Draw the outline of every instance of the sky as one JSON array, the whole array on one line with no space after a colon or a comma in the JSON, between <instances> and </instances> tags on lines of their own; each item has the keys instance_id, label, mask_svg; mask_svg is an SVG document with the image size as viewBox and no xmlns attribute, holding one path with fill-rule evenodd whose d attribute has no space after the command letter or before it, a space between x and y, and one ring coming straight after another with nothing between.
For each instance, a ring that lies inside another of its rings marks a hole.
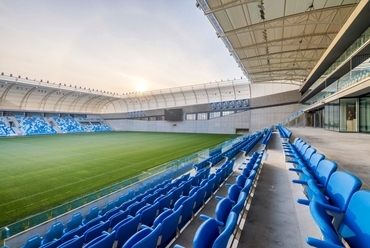
<instances>
[{"instance_id":1,"label":"sky","mask_svg":"<svg viewBox=\"0 0 370 248\"><path fill-rule=\"evenodd\" d=\"M216 36L216 32L203 12L195 6L195 0L50 0L0 0L0 71L7 75L11 74L32 79L85 87L121 94L130 92L155 90L206 83L243 77L242 72L222 41Z\"/></svg>"}]
</instances>

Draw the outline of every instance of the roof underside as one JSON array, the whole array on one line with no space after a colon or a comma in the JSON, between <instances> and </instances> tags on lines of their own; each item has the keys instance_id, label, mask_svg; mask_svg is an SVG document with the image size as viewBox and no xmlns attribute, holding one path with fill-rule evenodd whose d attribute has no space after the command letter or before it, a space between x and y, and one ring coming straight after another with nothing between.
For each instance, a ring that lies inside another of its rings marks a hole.
<instances>
[{"instance_id":1,"label":"roof underside","mask_svg":"<svg viewBox=\"0 0 370 248\"><path fill-rule=\"evenodd\" d=\"M266 82L283 82L301 85L309 74L357 5L359 0L257 0L197 0L199 5L207 16L217 32L217 36L222 39L229 51L245 74L253 83Z\"/></svg>"}]
</instances>

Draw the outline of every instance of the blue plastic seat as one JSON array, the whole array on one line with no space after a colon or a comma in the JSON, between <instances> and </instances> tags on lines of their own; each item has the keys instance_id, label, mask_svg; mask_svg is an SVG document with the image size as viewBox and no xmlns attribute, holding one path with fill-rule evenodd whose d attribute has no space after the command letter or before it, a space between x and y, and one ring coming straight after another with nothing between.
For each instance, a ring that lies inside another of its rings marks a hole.
<instances>
[{"instance_id":1,"label":"blue plastic seat","mask_svg":"<svg viewBox=\"0 0 370 248\"><path fill-rule=\"evenodd\" d=\"M222 198L224 199L220 200L216 206L215 211L215 217L213 217L202 214L199 217L204 220L207 220L212 218L216 220L219 226L223 227L224 226L232 208L233 208L233 203L227 198Z\"/></svg>"},{"instance_id":2,"label":"blue plastic seat","mask_svg":"<svg viewBox=\"0 0 370 248\"><path fill-rule=\"evenodd\" d=\"M231 212L228 218L224 229L220 232L219 227L217 221L213 219L209 219L200 225L195 234L193 240L193 248L226 248L231 235L235 229L237 219L237 215L233 212ZM175 245L174 248L183 248L179 245Z\"/></svg>"},{"instance_id":3,"label":"blue plastic seat","mask_svg":"<svg viewBox=\"0 0 370 248\"><path fill-rule=\"evenodd\" d=\"M182 206L179 207L179 208L174 211L169 209L164 211L163 213L156 218L153 224L153 228L156 228L160 223L162 226L160 234L161 238L161 241L158 247L163 248L167 246L174 237L175 239L178 229L178 224L182 210Z\"/></svg>"},{"instance_id":4,"label":"blue plastic seat","mask_svg":"<svg viewBox=\"0 0 370 248\"><path fill-rule=\"evenodd\" d=\"M142 199L145 200L146 203L153 204L158 195L158 194L153 191L152 193L149 193Z\"/></svg>"},{"instance_id":5,"label":"blue plastic seat","mask_svg":"<svg viewBox=\"0 0 370 248\"><path fill-rule=\"evenodd\" d=\"M370 238L370 190L360 190L353 194L353 195L344 214L343 219L339 225L339 227L335 227L332 223L332 219L326 211L325 206L315 201L310 203L310 211L313 218L323 234L323 240L321 240L309 237L306 240L309 245L317 247L344 247L341 238L351 247L368 247Z\"/></svg>"},{"instance_id":6,"label":"blue plastic seat","mask_svg":"<svg viewBox=\"0 0 370 248\"><path fill-rule=\"evenodd\" d=\"M115 207L116 207L115 205L115 201L110 201L105 205L107 206L105 206L99 211L99 215L103 216L106 212Z\"/></svg>"},{"instance_id":7,"label":"blue plastic seat","mask_svg":"<svg viewBox=\"0 0 370 248\"><path fill-rule=\"evenodd\" d=\"M174 210L176 210L182 206L183 206L181 214L181 220L179 223L179 229L181 230L191 219L193 215L193 211L196 195L196 194L191 195L193 196L184 196L179 199L175 204L174 206Z\"/></svg>"},{"instance_id":8,"label":"blue plastic seat","mask_svg":"<svg viewBox=\"0 0 370 248\"><path fill-rule=\"evenodd\" d=\"M143 207L144 207L146 203L145 204L145 200L140 200L142 201L138 201L132 204L128 207L129 213L131 216L135 216L137 211Z\"/></svg>"},{"instance_id":9,"label":"blue plastic seat","mask_svg":"<svg viewBox=\"0 0 370 248\"><path fill-rule=\"evenodd\" d=\"M183 185L183 195L185 196L189 195L190 190L192 185L192 178L189 178L188 180L181 183L180 185Z\"/></svg>"},{"instance_id":10,"label":"blue plastic seat","mask_svg":"<svg viewBox=\"0 0 370 248\"><path fill-rule=\"evenodd\" d=\"M86 215L82 222L85 225L86 224L93 219L96 219L94 218L98 217L99 213L99 208L97 206L93 206L90 210L88 214L86 214Z\"/></svg>"},{"instance_id":11,"label":"blue plastic seat","mask_svg":"<svg viewBox=\"0 0 370 248\"><path fill-rule=\"evenodd\" d=\"M234 184L230 186L228 190L227 198L229 198L232 203L235 204L237 201L238 200L241 189L242 188L240 188L235 184ZM216 199L219 200L223 199L223 197L217 196L216 195Z\"/></svg>"},{"instance_id":12,"label":"blue plastic seat","mask_svg":"<svg viewBox=\"0 0 370 248\"><path fill-rule=\"evenodd\" d=\"M139 215L140 215L140 223L151 227L157 215L158 205L159 207L159 202L156 203L152 204L148 204L139 210L138 210L136 214Z\"/></svg>"},{"instance_id":13,"label":"blue plastic seat","mask_svg":"<svg viewBox=\"0 0 370 248\"><path fill-rule=\"evenodd\" d=\"M62 222L60 221L56 221L58 222L53 223L50 228L48 232L46 232L41 243L44 244L45 244L52 241L52 240L61 238L63 234L64 226Z\"/></svg>"},{"instance_id":14,"label":"blue plastic seat","mask_svg":"<svg viewBox=\"0 0 370 248\"><path fill-rule=\"evenodd\" d=\"M83 247L85 248L102 248L104 247L109 248L113 247L113 245L115 241L115 233L114 231L110 233L104 232L99 236L92 240Z\"/></svg>"},{"instance_id":15,"label":"blue plastic seat","mask_svg":"<svg viewBox=\"0 0 370 248\"><path fill-rule=\"evenodd\" d=\"M108 220L110 224L110 228L112 228L118 223L124 219L127 218L129 210L125 210L125 211L120 210L120 211L110 217Z\"/></svg>"},{"instance_id":16,"label":"blue plastic seat","mask_svg":"<svg viewBox=\"0 0 370 248\"><path fill-rule=\"evenodd\" d=\"M83 246L84 242L84 236L80 236L80 237L77 236L75 237L74 238L67 241L61 244L58 248L81 248Z\"/></svg>"},{"instance_id":17,"label":"blue plastic seat","mask_svg":"<svg viewBox=\"0 0 370 248\"><path fill-rule=\"evenodd\" d=\"M159 213L164 212L162 211L166 208L169 208L172 200L173 192L172 192L165 195L161 196L157 198L154 202L155 203L159 202L158 211Z\"/></svg>"},{"instance_id":18,"label":"blue plastic seat","mask_svg":"<svg viewBox=\"0 0 370 248\"><path fill-rule=\"evenodd\" d=\"M47 243L40 246L40 248L55 248L59 247L62 243L62 240L60 239L55 239Z\"/></svg>"},{"instance_id":19,"label":"blue plastic seat","mask_svg":"<svg viewBox=\"0 0 370 248\"><path fill-rule=\"evenodd\" d=\"M115 231L116 233L115 240L117 240L117 247L122 247L123 244L132 236L136 233L139 227L140 217L140 215L136 215L135 217L129 216L125 219L120 222L115 226L113 227L112 232Z\"/></svg>"},{"instance_id":20,"label":"blue plastic seat","mask_svg":"<svg viewBox=\"0 0 370 248\"><path fill-rule=\"evenodd\" d=\"M171 189L169 193L172 193L172 198L171 202L170 207L173 208L174 203L179 199L182 194L184 185L180 185L182 186L178 186L175 188Z\"/></svg>"},{"instance_id":21,"label":"blue plastic seat","mask_svg":"<svg viewBox=\"0 0 370 248\"><path fill-rule=\"evenodd\" d=\"M82 223L83 217L81 213L79 212L77 212L72 215L70 220L66 223L66 227L63 231L63 233L66 233L74 229L79 227Z\"/></svg>"},{"instance_id":22,"label":"blue plastic seat","mask_svg":"<svg viewBox=\"0 0 370 248\"><path fill-rule=\"evenodd\" d=\"M105 220L109 220L110 217L114 215L120 211L122 210L118 209L120 208L114 207L113 208L109 210L104 214Z\"/></svg>"},{"instance_id":23,"label":"blue plastic seat","mask_svg":"<svg viewBox=\"0 0 370 248\"><path fill-rule=\"evenodd\" d=\"M25 243L21 248L39 248L41 244L42 239L39 234L34 234L36 235L33 235L27 239Z\"/></svg>"},{"instance_id":24,"label":"blue plastic seat","mask_svg":"<svg viewBox=\"0 0 370 248\"><path fill-rule=\"evenodd\" d=\"M123 244L122 248L149 248L153 247L153 248L157 247L157 244L160 233L162 229L162 225L158 225L157 227L153 229L149 228L144 228L138 232L128 239L124 245Z\"/></svg>"},{"instance_id":25,"label":"blue plastic seat","mask_svg":"<svg viewBox=\"0 0 370 248\"><path fill-rule=\"evenodd\" d=\"M85 232L87 230L87 226L85 225L83 226L82 226L78 228L72 230L62 235L64 236L61 237L62 243L63 243L74 238L76 237L74 236L82 236Z\"/></svg>"},{"instance_id":26,"label":"blue plastic seat","mask_svg":"<svg viewBox=\"0 0 370 248\"><path fill-rule=\"evenodd\" d=\"M194 206L193 211L194 214L199 211L199 210L203 205L205 201L205 193L208 186L207 187L208 181L207 183L202 186L201 186L198 188Z\"/></svg>"},{"instance_id":27,"label":"blue plastic seat","mask_svg":"<svg viewBox=\"0 0 370 248\"><path fill-rule=\"evenodd\" d=\"M302 204L309 205L311 200L318 201L322 204L329 210L333 210L337 212L345 212L352 195L356 192L361 188L362 184L361 180L356 176L350 173L343 171L336 171L330 177L326 188L320 189L317 185L314 180L308 180L309 189L312 194L311 198L307 200L305 199L299 199L298 202Z\"/></svg>"},{"instance_id":28,"label":"blue plastic seat","mask_svg":"<svg viewBox=\"0 0 370 248\"><path fill-rule=\"evenodd\" d=\"M88 243L89 242L98 236L104 231L108 231L109 227L109 222L107 221L105 222L101 221L100 223L86 230L87 231L83 234L84 238L84 243Z\"/></svg>"}]
</instances>

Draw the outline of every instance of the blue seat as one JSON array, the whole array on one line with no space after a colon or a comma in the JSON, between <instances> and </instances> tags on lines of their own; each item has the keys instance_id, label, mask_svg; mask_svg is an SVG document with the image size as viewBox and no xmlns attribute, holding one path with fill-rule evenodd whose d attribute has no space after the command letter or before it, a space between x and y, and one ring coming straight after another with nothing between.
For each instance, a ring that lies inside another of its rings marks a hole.
<instances>
[{"instance_id":1,"label":"blue seat","mask_svg":"<svg viewBox=\"0 0 370 248\"><path fill-rule=\"evenodd\" d=\"M178 225L180 217L182 210L182 206L179 207L179 208L174 211L169 209L166 210L156 218L153 224L153 228L156 228L160 223L162 226L160 234L161 238L161 239L160 243L158 247L163 248L167 246L174 237L175 239L178 229Z\"/></svg>"},{"instance_id":2,"label":"blue seat","mask_svg":"<svg viewBox=\"0 0 370 248\"><path fill-rule=\"evenodd\" d=\"M86 214L86 215L82 222L85 225L86 224L93 219L96 219L94 218L98 217L99 213L99 208L97 206L93 206L90 210L88 214Z\"/></svg>"},{"instance_id":3,"label":"blue seat","mask_svg":"<svg viewBox=\"0 0 370 248\"><path fill-rule=\"evenodd\" d=\"M188 180L181 183L180 186L183 185L183 195L185 196L189 195L190 190L192 185L192 178L189 178Z\"/></svg>"},{"instance_id":4,"label":"blue seat","mask_svg":"<svg viewBox=\"0 0 370 248\"><path fill-rule=\"evenodd\" d=\"M61 244L58 248L81 248L83 246L84 242L84 236L80 236L80 237L77 236L75 237L74 238L67 241Z\"/></svg>"},{"instance_id":5,"label":"blue seat","mask_svg":"<svg viewBox=\"0 0 370 248\"><path fill-rule=\"evenodd\" d=\"M113 208L109 210L104 214L105 220L109 220L110 217L114 215L120 211L122 210L118 209L120 208L114 207Z\"/></svg>"},{"instance_id":6,"label":"blue seat","mask_svg":"<svg viewBox=\"0 0 370 248\"><path fill-rule=\"evenodd\" d=\"M153 248L157 247L158 237L159 239L160 232L162 229L162 225L158 225L157 227L153 229L149 228L144 228L138 232L128 239L126 243L121 247L123 248L149 248L153 247Z\"/></svg>"},{"instance_id":7,"label":"blue seat","mask_svg":"<svg viewBox=\"0 0 370 248\"><path fill-rule=\"evenodd\" d=\"M158 194L153 191L152 193L149 193L142 199L145 200L146 203L153 204L158 195Z\"/></svg>"},{"instance_id":8,"label":"blue seat","mask_svg":"<svg viewBox=\"0 0 370 248\"><path fill-rule=\"evenodd\" d=\"M243 192L241 192L238 199L237 203L232 207L231 211L237 214L238 217L241 212L242 214L242 211L246 202L247 196L248 196L247 193Z\"/></svg>"},{"instance_id":9,"label":"blue seat","mask_svg":"<svg viewBox=\"0 0 370 248\"><path fill-rule=\"evenodd\" d=\"M123 195L120 195L116 201L115 200L115 205L116 207L120 207L127 199L127 194Z\"/></svg>"},{"instance_id":10,"label":"blue seat","mask_svg":"<svg viewBox=\"0 0 370 248\"><path fill-rule=\"evenodd\" d=\"M135 217L129 216L125 219L120 222L115 226L113 227L112 232L115 231L116 233L115 240L117 240L117 247L122 247L122 245L126 243L127 240L137 232L139 225L140 219L140 215L136 215Z\"/></svg>"},{"instance_id":11,"label":"blue seat","mask_svg":"<svg viewBox=\"0 0 370 248\"><path fill-rule=\"evenodd\" d=\"M62 244L62 240L60 239L55 239L45 244L40 246L40 248L56 248L60 246Z\"/></svg>"},{"instance_id":12,"label":"blue seat","mask_svg":"<svg viewBox=\"0 0 370 248\"><path fill-rule=\"evenodd\" d=\"M61 237L62 243L63 243L74 238L76 236L82 236L85 232L87 230L87 226L85 225L83 226L82 226L78 228L72 230L62 235L64 236Z\"/></svg>"},{"instance_id":13,"label":"blue seat","mask_svg":"<svg viewBox=\"0 0 370 248\"><path fill-rule=\"evenodd\" d=\"M113 245L115 241L115 233L114 231L110 233L104 232L99 236L92 240L83 247L85 248L101 248L105 247L109 248L113 247Z\"/></svg>"},{"instance_id":14,"label":"blue seat","mask_svg":"<svg viewBox=\"0 0 370 248\"><path fill-rule=\"evenodd\" d=\"M144 207L146 203L145 204L145 200L140 200L142 201L138 201L132 204L128 207L129 213L131 216L135 216L137 211L143 207Z\"/></svg>"},{"instance_id":15,"label":"blue seat","mask_svg":"<svg viewBox=\"0 0 370 248\"><path fill-rule=\"evenodd\" d=\"M87 231L83 234L84 238L84 243L88 243L89 242L98 236L104 231L108 231L109 227L109 222L107 221L105 222L101 221L100 223L86 230Z\"/></svg>"},{"instance_id":16,"label":"blue seat","mask_svg":"<svg viewBox=\"0 0 370 248\"><path fill-rule=\"evenodd\" d=\"M104 222L106 218L103 216L97 215L99 216L91 220L87 223L86 223L85 227L86 225L86 229L88 229L98 224L102 221Z\"/></svg>"},{"instance_id":17,"label":"blue seat","mask_svg":"<svg viewBox=\"0 0 370 248\"><path fill-rule=\"evenodd\" d=\"M25 243L21 248L39 248L41 244L42 239L39 234L34 234L36 235L33 235L27 239Z\"/></svg>"},{"instance_id":18,"label":"blue seat","mask_svg":"<svg viewBox=\"0 0 370 248\"><path fill-rule=\"evenodd\" d=\"M205 193L208 186L207 187L208 182L207 181L204 185L199 187L197 191L195 202L194 209L193 207L193 212L194 214L200 210L200 209L203 205L205 201Z\"/></svg>"},{"instance_id":19,"label":"blue seat","mask_svg":"<svg viewBox=\"0 0 370 248\"><path fill-rule=\"evenodd\" d=\"M228 190L227 198L229 198L232 203L235 204L237 201L238 200L241 189L242 188L240 188L235 184L234 184L230 186ZM219 196L218 196L214 197L218 200L220 200L224 198Z\"/></svg>"},{"instance_id":20,"label":"blue seat","mask_svg":"<svg viewBox=\"0 0 370 248\"><path fill-rule=\"evenodd\" d=\"M308 180L309 189L312 194L312 198L308 199L299 199L298 202L302 204L309 205L311 200L318 201L323 204L329 210L333 210L337 212L345 212L349 202L353 194L361 188L362 184L361 180L356 176L350 173L343 171L336 171L330 177L326 188L320 189L317 185L314 180ZM321 191L324 190L324 192Z\"/></svg>"},{"instance_id":21,"label":"blue seat","mask_svg":"<svg viewBox=\"0 0 370 248\"><path fill-rule=\"evenodd\" d=\"M162 211L166 208L169 208L172 200L173 192L169 193L167 195L163 195L157 198L154 202L155 203L159 202L158 211L159 213L164 212Z\"/></svg>"},{"instance_id":22,"label":"blue seat","mask_svg":"<svg viewBox=\"0 0 370 248\"><path fill-rule=\"evenodd\" d=\"M105 206L99 211L99 215L103 216L107 211L111 210L111 209L116 207L115 205L115 201L110 201L105 205L107 206Z\"/></svg>"},{"instance_id":23,"label":"blue seat","mask_svg":"<svg viewBox=\"0 0 370 248\"><path fill-rule=\"evenodd\" d=\"M179 224L179 229L181 230L191 219L193 215L193 211L196 195L196 194L191 195L193 196L183 196L176 202L174 206L174 210L176 210L182 206L183 206L181 214L181 220Z\"/></svg>"},{"instance_id":24,"label":"blue seat","mask_svg":"<svg viewBox=\"0 0 370 248\"><path fill-rule=\"evenodd\" d=\"M205 200L207 200L211 197L213 193L213 189L215 184L215 180L216 180L215 176L214 176L208 179L208 181L207 188L205 194Z\"/></svg>"},{"instance_id":25,"label":"blue seat","mask_svg":"<svg viewBox=\"0 0 370 248\"><path fill-rule=\"evenodd\" d=\"M48 232L46 232L41 243L42 245L52 241L55 239L57 239L61 238L63 234L64 226L62 222L60 221L56 221L58 222L53 223L50 228Z\"/></svg>"},{"instance_id":26,"label":"blue seat","mask_svg":"<svg viewBox=\"0 0 370 248\"><path fill-rule=\"evenodd\" d=\"M212 218L214 219L217 221L218 225L222 227L225 226L226 221L229 215L231 210L233 207L233 203L227 198L222 198L224 199L220 200L216 206L215 211L215 217L213 218L213 217L202 214L199 217L204 220L207 220Z\"/></svg>"},{"instance_id":27,"label":"blue seat","mask_svg":"<svg viewBox=\"0 0 370 248\"><path fill-rule=\"evenodd\" d=\"M70 220L66 223L66 227L63 231L63 233L65 233L69 232L69 231L79 227L82 223L83 217L81 213L79 212L77 212L72 215Z\"/></svg>"},{"instance_id":28,"label":"blue seat","mask_svg":"<svg viewBox=\"0 0 370 248\"><path fill-rule=\"evenodd\" d=\"M331 175L335 172L338 166L336 162L327 159L323 159L318 164L314 174L310 173L312 172L306 169L307 168L302 168L302 172L304 175L301 180L293 180L294 183L302 184L303 185L307 185L309 179L310 180L311 179L315 181L318 186L318 187L325 188Z\"/></svg>"},{"instance_id":29,"label":"blue seat","mask_svg":"<svg viewBox=\"0 0 370 248\"><path fill-rule=\"evenodd\" d=\"M315 238L309 237L306 240L309 245L317 247L345 247L341 240L342 237L350 247L368 247L370 239L370 190L360 190L353 194L353 195L343 216L343 219L337 228L333 225L331 216L326 212L326 208L318 202L314 201L310 203L310 211L312 216L322 233L324 241Z\"/></svg>"},{"instance_id":30,"label":"blue seat","mask_svg":"<svg viewBox=\"0 0 370 248\"><path fill-rule=\"evenodd\" d=\"M197 230L194 236L193 241L193 248L226 248L229 240L235 228L237 219L237 215L233 212L231 212L228 218L224 229L220 232L219 227L217 221L211 218L202 223ZM179 245L175 245L174 248L183 248Z\"/></svg>"},{"instance_id":31,"label":"blue seat","mask_svg":"<svg viewBox=\"0 0 370 248\"><path fill-rule=\"evenodd\" d=\"M302 170L303 170L304 167L306 171L310 172L310 174L314 174L318 165L321 160L325 159L325 155L324 155L320 153L316 153L312 154L309 160L306 164L300 163L299 162L295 168L289 168L289 171L293 171L301 174L300 178L304 180L305 178ZM303 174L303 178L301 177Z\"/></svg>"},{"instance_id":32,"label":"blue seat","mask_svg":"<svg viewBox=\"0 0 370 248\"><path fill-rule=\"evenodd\" d=\"M124 211L128 209L129 206L136 202L136 198L132 198L134 199L131 199L127 201L125 201L120 207L119 206L120 210Z\"/></svg>"},{"instance_id":33,"label":"blue seat","mask_svg":"<svg viewBox=\"0 0 370 248\"><path fill-rule=\"evenodd\" d=\"M172 193L172 198L171 202L170 207L173 208L174 203L179 199L182 194L184 185L180 185L182 186L178 186L175 188L171 189L169 193Z\"/></svg>"},{"instance_id":34,"label":"blue seat","mask_svg":"<svg viewBox=\"0 0 370 248\"><path fill-rule=\"evenodd\" d=\"M124 219L128 216L128 212L129 212L128 210L122 211L123 210L118 210L120 211L108 218L110 219L106 220L109 221L110 225L109 223L110 228L112 228L118 223Z\"/></svg>"},{"instance_id":35,"label":"blue seat","mask_svg":"<svg viewBox=\"0 0 370 248\"><path fill-rule=\"evenodd\" d=\"M140 215L140 223L151 227L157 215L157 212L159 204L158 202L153 204L148 204L139 210L138 210L136 214L139 215Z\"/></svg>"}]
</instances>

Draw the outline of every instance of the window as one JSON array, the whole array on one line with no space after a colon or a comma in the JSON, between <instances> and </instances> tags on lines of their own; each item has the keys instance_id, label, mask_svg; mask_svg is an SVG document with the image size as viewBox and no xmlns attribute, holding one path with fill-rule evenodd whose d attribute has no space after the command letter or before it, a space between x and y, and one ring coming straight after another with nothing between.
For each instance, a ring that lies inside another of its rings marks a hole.
<instances>
[{"instance_id":1,"label":"window","mask_svg":"<svg viewBox=\"0 0 370 248\"><path fill-rule=\"evenodd\" d=\"M217 118L221 116L221 112L213 112L209 113L209 119Z\"/></svg>"},{"instance_id":2,"label":"window","mask_svg":"<svg viewBox=\"0 0 370 248\"><path fill-rule=\"evenodd\" d=\"M186 120L196 120L196 114L186 114Z\"/></svg>"},{"instance_id":3,"label":"window","mask_svg":"<svg viewBox=\"0 0 370 248\"><path fill-rule=\"evenodd\" d=\"M207 117L207 113L199 113L197 114L198 118L196 119L201 120L207 120L208 118Z\"/></svg>"}]
</instances>

